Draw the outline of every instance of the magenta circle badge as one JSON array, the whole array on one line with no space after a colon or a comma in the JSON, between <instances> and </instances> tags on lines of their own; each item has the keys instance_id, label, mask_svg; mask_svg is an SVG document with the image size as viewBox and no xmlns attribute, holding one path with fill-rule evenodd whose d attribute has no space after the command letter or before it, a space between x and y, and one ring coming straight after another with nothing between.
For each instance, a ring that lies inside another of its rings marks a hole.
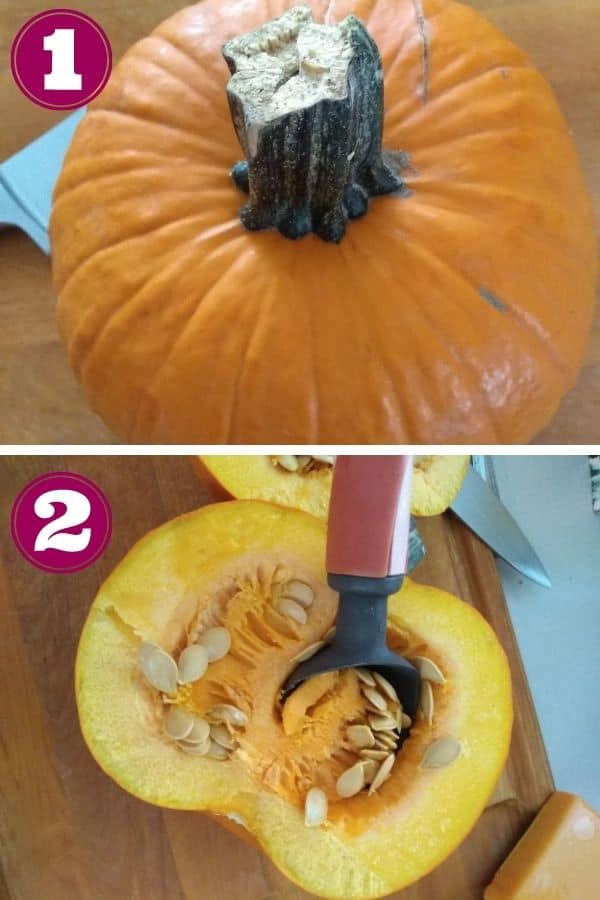
<instances>
[{"instance_id":1,"label":"magenta circle badge","mask_svg":"<svg viewBox=\"0 0 600 900\"><path fill-rule=\"evenodd\" d=\"M90 565L103 553L110 539L112 527L111 508L105 495L93 481L78 474L70 472L54 472L40 476L29 483L20 493L14 503L11 514L11 529L13 540L18 550L32 565L49 572L66 573L78 571Z\"/></svg>"},{"instance_id":2,"label":"magenta circle badge","mask_svg":"<svg viewBox=\"0 0 600 900\"><path fill-rule=\"evenodd\" d=\"M11 50L11 66L14 79L21 91L36 104L52 109L65 110L83 106L100 93L110 76L112 61L111 47L106 33L96 21L80 11L68 9L51 9L40 13L28 20L21 28L14 39Z\"/></svg>"}]
</instances>

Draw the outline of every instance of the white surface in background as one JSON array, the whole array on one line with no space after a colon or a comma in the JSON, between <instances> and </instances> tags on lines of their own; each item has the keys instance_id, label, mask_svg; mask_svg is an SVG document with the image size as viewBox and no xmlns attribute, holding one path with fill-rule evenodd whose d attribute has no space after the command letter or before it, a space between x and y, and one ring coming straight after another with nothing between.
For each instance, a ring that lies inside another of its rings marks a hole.
<instances>
[{"instance_id":1,"label":"white surface in background","mask_svg":"<svg viewBox=\"0 0 600 900\"><path fill-rule=\"evenodd\" d=\"M500 560L498 566L557 788L577 793L600 811L600 516L592 513L589 466L586 456L495 457L493 459L500 496L531 542L549 574L554 588L547 590L526 579Z\"/></svg>"}]
</instances>

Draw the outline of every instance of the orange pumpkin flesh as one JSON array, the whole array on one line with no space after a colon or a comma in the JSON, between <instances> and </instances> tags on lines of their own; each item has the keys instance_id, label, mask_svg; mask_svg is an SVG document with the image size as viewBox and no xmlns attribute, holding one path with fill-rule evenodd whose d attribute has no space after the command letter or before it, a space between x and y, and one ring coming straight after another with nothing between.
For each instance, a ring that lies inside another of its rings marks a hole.
<instances>
[{"instance_id":1,"label":"orange pumpkin flesh","mask_svg":"<svg viewBox=\"0 0 600 900\"><path fill-rule=\"evenodd\" d=\"M245 456L220 455L194 456L193 464L198 475L217 497L231 497L241 499L257 499L297 508L322 518L327 518L332 474L331 466L319 465L308 472L289 472L276 463L276 457L257 455ZM464 455L448 456L430 456L415 456L412 485L411 512L416 516L437 515L445 511L459 492L466 473L469 457Z\"/></svg>"},{"instance_id":2,"label":"orange pumpkin flesh","mask_svg":"<svg viewBox=\"0 0 600 900\"><path fill-rule=\"evenodd\" d=\"M401 592L390 599L388 643L408 655L429 655L445 673L446 683L433 685L435 710L432 728L418 718L400 751L389 780L370 798L365 792L342 801L333 788L349 757L342 744L346 727L360 703L355 674L350 671L334 677L334 688L316 701L305 696L287 716L287 735L278 701L279 689L293 666L292 657L327 631L335 619L336 599L324 581L325 524L303 512L255 501L235 501L209 506L169 522L141 539L114 571L96 597L82 633L76 664L76 693L81 726L89 748L103 769L126 790L156 805L201 811L228 817L245 828L284 873L313 894L345 899L379 897L418 879L447 856L467 834L484 808L507 757L512 719L510 677L506 659L492 630L475 610L446 593L407 580ZM229 655L211 664L201 681L179 688L178 703L199 713L223 699L240 707L248 717L248 725L239 737L239 748L225 762L185 755L162 731L163 708L158 692L147 684L137 665L140 640L153 641L174 655L185 644L187 631L224 623L233 637ZM311 583L317 594L305 625L297 625L273 611L277 580L292 575ZM424 750L440 736L452 736L461 743L461 756L444 769L419 769ZM303 798L311 783L323 787L329 798L328 823L315 829L304 826Z\"/></svg>"},{"instance_id":3,"label":"orange pumpkin flesh","mask_svg":"<svg viewBox=\"0 0 600 900\"><path fill-rule=\"evenodd\" d=\"M376 198L363 218L351 223L340 245L329 245L312 235L292 243L274 232L244 231L237 214L243 199L228 174L241 155L225 98L228 73L220 51L226 41L261 25L291 6L288 0L207 0L176 14L128 51L78 128L56 188L50 229L59 324L73 366L94 408L122 440L205 443L390 443L519 442L529 440L552 416L580 367L592 315L596 260L592 209L569 133L549 87L522 52L470 8L445 0L340 0L335 9L337 22L352 12L364 22L379 48L385 73L384 148L408 152L410 164L402 176L410 194ZM316 21L322 21L328 0L312 3Z\"/></svg>"}]
</instances>

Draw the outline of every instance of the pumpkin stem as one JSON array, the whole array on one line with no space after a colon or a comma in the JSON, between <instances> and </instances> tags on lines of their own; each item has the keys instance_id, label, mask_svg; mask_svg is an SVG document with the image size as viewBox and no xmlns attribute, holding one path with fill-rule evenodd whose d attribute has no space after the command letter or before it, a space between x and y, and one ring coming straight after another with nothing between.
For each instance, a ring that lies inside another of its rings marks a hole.
<instances>
[{"instance_id":1,"label":"pumpkin stem","mask_svg":"<svg viewBox=\"0 0 600 900\"><path fill-rule=\"evenodd\" d=\"M275 227L287 238L296 239L312 231L324 240L338 243L345 233L347 220L365 214L371 196L399 191L403 184L382 159L383 103L383 73L378 48L358 18L349 16L336 26L315 24L309 7L296 7L255 31L229 40L222 51L232 73L227 89L233 123L246 159L233 166L232 177L238 188L249 193L249 201L241 208L240 219L247 229L256 230Z\"/></svg>"}]
</instances>

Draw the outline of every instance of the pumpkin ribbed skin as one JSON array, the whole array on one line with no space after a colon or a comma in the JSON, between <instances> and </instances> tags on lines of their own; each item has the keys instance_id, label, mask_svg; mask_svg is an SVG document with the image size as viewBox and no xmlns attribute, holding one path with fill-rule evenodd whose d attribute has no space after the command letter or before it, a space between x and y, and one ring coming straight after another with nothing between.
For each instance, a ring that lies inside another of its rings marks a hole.
<instances>
[{"instance_id":1,"label":"pumpkin ribbed skin","mask_svg":"<svg viewBox=\"0 0 600 900\"><path fill-rule=\"evenodd\" d=\"M352 12L363 20L380 48L385 72L385 148L408 151L411 166L402 173L411 195L376 198L363 218L351 223L340 245L328 245L313 235L293 243L272 232L245 232L237 217L245 197L233 186L228 171L241 156L226 103L227 70L219 49L227 39L257 27L293 4L279 0L208 0L173 16L128 52L78 128L56 189L51 230L60 327L74 367L95 410L122 439L167 442L518 442L528 440L550 419L577 374L591 321L596 268L592 212L572 142L550 88L520 50L469 8L444 0L343 0L335 4L335 21ZM313 3L316 21L322 21L326 2Z\"/></svg>"}]
</instances>

